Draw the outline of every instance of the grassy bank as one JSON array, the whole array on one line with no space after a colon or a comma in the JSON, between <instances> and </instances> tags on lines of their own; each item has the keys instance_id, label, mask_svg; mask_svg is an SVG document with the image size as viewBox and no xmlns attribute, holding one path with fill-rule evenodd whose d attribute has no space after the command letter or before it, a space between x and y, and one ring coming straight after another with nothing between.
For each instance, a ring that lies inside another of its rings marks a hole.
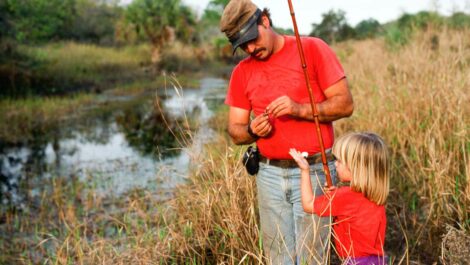
<instances>
[{"instance_id":1,"label":"grassy bank","mask_svg":"<svg viewBox=\"0 0 470 265\"><path fill-rule=\"evenodd\" d=\"M219 74L226 69L226 66L218 65L207 53L207 48L199 48L177 42L173 43L162 51L161 56L157 62L151 62L152 47L147 43L117 47L108 47L72 42L52 42L44 45L20 45L16 48L17 58L0 63L0 84L3 88L0 92L0 98L23 98L33 96L43 96L66 95L82 92L101 92L117 86L121 87L132 86L136 83L148 85L154 83L163 87L164 80L160 77L165 73L169 75L177 71L181 76L178 80L182 86L194 86L196 79L211 72Z\"/></svg>"},{"instance_id":2,"label":"grassy bank","mask_svg":"<svg viewBox=\"0 0 470 265\"><path fill-rule=\"evenodd\" d=\"M149 55L151 52L149 45L125 46L121 48L106 47L102 47L95 45L82 44L71 42L62 42L60 43L54 43L41 46L20 46L20 52L35 61L42 62L44 66L40 69L45 74L52 74L59 79L64 80L79 80L83 82L99 82L105 79L111 79L113 75L116 80L125 76L130 78L135 74L135 70L150 64Z\"/></svg>"},{"instance_id":3,"label":"grassy bank","mask_svg":"<svg viewBox=\"0 0 470 265\"><path fill-rule=\"evenodd\" d=\"M430 31L414 36L409 44L391 52L381 39L343 43L335 48L340 55L349 79L356 106L353 117L335 123L337 135L352 131L375 131L386 139L393 154L391 192L387 206L388 228L385 249L395 264L430 264L437 263L464 264L468 261L470 236L470 149L469 120L470 114L468 88L470 84L470 31ZM226 107L222 109L212 122L218 133L202 153L191 154L194 166L188 184L175 189L173 199L161 203L150 191L136 190L121 198L101 197L85 184L79 181L64 182L59 178L49 180L53 189L42 193L39 202L22 211L9 211L2 217L0 249L1 255L0 263L100 264L104 263L127 264L264 264L259 232L254 179L246 174L239 160L243 148L233 146L227 138L225 127L227 119ZM183 134L188 137L182 142L191 142L191 135Z\"/></svg>"}]
</instances>

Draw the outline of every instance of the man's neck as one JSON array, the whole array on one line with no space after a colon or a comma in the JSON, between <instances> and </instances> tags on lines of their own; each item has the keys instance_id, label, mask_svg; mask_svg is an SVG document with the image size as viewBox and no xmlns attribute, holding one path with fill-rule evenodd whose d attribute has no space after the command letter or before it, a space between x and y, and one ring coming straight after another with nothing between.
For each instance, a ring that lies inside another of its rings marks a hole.
<instances>
[{"instance_id":1,"label":"man's neck","mask_svg":"<svg viewBox=\"0 0 470 265\"><path fill-rule=\"evenodd\" d=\"M274 38L274 42L273 53L276 53L281 50L284 45L284 38L283 36L279 34L274 31L273 30Z\"/></svg>"}]
</instances>

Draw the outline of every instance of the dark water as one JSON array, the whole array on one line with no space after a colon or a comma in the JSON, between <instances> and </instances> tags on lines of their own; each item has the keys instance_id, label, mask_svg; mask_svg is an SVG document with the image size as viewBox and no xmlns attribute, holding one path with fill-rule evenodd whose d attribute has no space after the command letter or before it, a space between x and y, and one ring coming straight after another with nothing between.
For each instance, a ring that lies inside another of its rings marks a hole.
<instances>
[{"instance_id":1,"label":"dark water","mask_svg":"<svg viewBox=\"0 0 470 265\"><path fill-rule=\"evenodd\" d=\"M76 178L87 183L99 193L118 196L132 189L143 188L159 191L162 197L171 196L172 189L177 185L185 182L188 169L190 165L190 155L198 152L202 145L211 139L212 130L205 125L212 116L214 107L222 104L225 94L226 83L223 79L211 78L203 78L199 88L176 89L172 87L155 92L163 99L161 103L163 113L154 113L155 94L149 94L138 99L124 96L119 97L103 95L100 100L107 103L122 106L105 111L94 109L95 115L66 124L53 132L47 132L40 135L35 139L24 144L13 146L0 146L0 180L2 204L21 207L26 198L40 196L43 180L57 177ZM169 125L176 133L186 121L197 126L197 130L192 132L192 142L187 146L178 142L168 129ZM171 124L165 124L165 120Z\"/></svg>"}]
</instances>

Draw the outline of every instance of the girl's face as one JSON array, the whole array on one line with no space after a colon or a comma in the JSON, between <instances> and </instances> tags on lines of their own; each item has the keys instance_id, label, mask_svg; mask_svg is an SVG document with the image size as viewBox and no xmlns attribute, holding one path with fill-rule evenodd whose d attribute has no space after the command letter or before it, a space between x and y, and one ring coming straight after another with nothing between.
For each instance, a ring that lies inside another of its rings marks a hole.
<instances>
[{"instance_id":1,"label":"girl's face","mask_svg":"<svg viewBox=\"0 0 470 265\"><path fill-rule=\"evenodd\" d=\"M337 159L335 162L335 163L337 174L341 182L348 182L352 180L352 176L351 172L347 166L341 160Z\"/></svg>"}]
</instances>

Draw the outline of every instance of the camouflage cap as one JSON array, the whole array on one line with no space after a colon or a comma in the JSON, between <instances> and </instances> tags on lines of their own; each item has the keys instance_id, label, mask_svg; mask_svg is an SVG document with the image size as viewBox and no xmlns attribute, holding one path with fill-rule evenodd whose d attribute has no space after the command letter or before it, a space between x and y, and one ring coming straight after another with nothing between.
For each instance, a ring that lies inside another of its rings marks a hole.
<instances>
[{"instance_id":1,"label":"camouflage cap","mask_svg":"<svg viewBox=\"0 0 470 265\"><path fill-rule=\"evenodd\" d=\"M231 0L225 8L220 21L220 30L225 33L232 45L232 52L234 53L237 48L242 44L257 38L258 36L257 20L261 14L261 10L253 3L249 0Z\"/></svg>"}]
</instances>

